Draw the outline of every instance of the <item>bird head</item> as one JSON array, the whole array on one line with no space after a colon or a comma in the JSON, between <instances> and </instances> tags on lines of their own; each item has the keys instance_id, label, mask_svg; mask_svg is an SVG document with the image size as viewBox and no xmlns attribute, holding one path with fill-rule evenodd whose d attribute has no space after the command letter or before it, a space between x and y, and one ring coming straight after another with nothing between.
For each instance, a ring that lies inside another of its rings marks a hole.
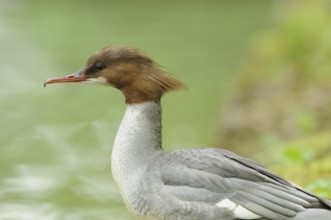
<instances>
[{"instance_id":1,"label":"bird head","mask_svg":"<svg viewBox=\"0 0 331 220\"><path fill-rule=\"evenodd\" d=\"M166 72L155 62L149 57L141 51L139 49L121 46L110 46L105 48L104 48L90 57L83 68L77 72L64 77L50 79L45 82L44 85L58 83L86 83L91 84L112 86L120 90L124 95L128 104L137 103L147 101L159 101L163 94L172 91L185 88L185 85Z\"/></svg>"}]
</instances>

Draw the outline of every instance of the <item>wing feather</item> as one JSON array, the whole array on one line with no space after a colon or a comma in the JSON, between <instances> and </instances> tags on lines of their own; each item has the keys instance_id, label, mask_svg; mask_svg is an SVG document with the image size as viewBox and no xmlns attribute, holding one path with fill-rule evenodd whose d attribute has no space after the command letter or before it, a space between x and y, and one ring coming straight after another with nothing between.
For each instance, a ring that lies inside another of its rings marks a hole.
<instances>
[{"instance_id":1,"label":"wing feather","mask_svg":"<svg viewBox=\"0 0 331 220\"><path fill-rule=\"evenodd\" d=\"M313 206L321 207L325 206L322 200L298 187L290 182L280 177L253 161L248 160L228 151L216 149L195 149L168 153L162 157L158 162L161 179L167 191L178 199L187 202L202 202L208 204L216 204L227 199L241 207L268 219L287 219L308 208Z\"/></svg>"}]
</instances>

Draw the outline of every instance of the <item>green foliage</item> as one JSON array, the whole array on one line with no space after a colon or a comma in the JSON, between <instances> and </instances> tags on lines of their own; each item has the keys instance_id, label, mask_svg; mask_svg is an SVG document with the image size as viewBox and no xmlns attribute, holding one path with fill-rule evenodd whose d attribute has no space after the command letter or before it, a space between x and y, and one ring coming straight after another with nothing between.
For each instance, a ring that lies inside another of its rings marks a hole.
<instances>
[{"instance_id":1,"label":"green foliage","mask_svg":"<svg viewBox=\"0 0 331 220\"><path fill-rule=\"evenodd\" d=\"M260 152L256 157L271 167L280 174L315 192L331 199L331 178L331 50L331 13L326 1L288 1L279 3L275 15L275 23L274 27L260 34L257 38L249 54L241 66L237 80L224 105L220 132L222 145L229 146L245 146L245 149L236 149L242 153L256 155L256 151Z\"/></svg>"},{"instance_id":2,"label":"green foliage","mask_svg":"<svg viewBox=\"0 0 331 220\"><path fill-rule=\"evenodd\" d=\"M255 155L258 160L269 166L272 170L307 189L319 194L321 196L325 198L331 198L331 194L329 184L331 184L331 149L330 145L331 141L331 136L329 131L318 133L297 138L293 138L292 140L281 141L269 148Z\"/></svg>"}]
</instances>

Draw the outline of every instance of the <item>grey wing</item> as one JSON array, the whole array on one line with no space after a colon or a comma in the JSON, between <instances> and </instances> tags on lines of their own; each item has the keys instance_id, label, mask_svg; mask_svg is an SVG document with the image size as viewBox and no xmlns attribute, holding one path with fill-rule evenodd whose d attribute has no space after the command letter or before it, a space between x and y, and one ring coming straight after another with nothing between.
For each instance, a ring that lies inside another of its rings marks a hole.
<instances>
[{"instance_id":1,"label":"grey wing","mask_svg":"<svg viewBox=\"0 0 331 220\"><path fill-rule=\"evenodd\" d=\"M161 178L168 193L173 195L179 200L191 202L197 202L217 206L232 211L234 216L241 219L257 219L263 217L269 219L288 219L295 216L307 208L316 207L323 207L325 204L318 198L296 187L291 183L274 174L256 163L226 151L215 149L196 149L170 153L163 158L167 161L161 167Z\"/></svg>"}]
</instances>

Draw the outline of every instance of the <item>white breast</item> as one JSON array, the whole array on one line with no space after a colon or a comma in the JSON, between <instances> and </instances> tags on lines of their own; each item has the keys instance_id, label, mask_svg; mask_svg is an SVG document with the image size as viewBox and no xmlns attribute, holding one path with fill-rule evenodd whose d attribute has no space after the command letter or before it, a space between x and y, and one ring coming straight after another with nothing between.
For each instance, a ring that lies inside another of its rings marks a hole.
<instances>
[{"instance_id":1,"label":"white breast","mask_svg":"<svg viewBox=\"0 0 331 220\"><path fill-rule=\"evenodd\" d=\"M149 102L144 103L129 105L128 106L115 139L111 159L112 173L115 181L119 187L123 198L129 208L139 196L140 192L140 178L144 178L144 173L149 162L157 153L161 151L161 109L159 103Z\"/></svg>"}]
</instances>

